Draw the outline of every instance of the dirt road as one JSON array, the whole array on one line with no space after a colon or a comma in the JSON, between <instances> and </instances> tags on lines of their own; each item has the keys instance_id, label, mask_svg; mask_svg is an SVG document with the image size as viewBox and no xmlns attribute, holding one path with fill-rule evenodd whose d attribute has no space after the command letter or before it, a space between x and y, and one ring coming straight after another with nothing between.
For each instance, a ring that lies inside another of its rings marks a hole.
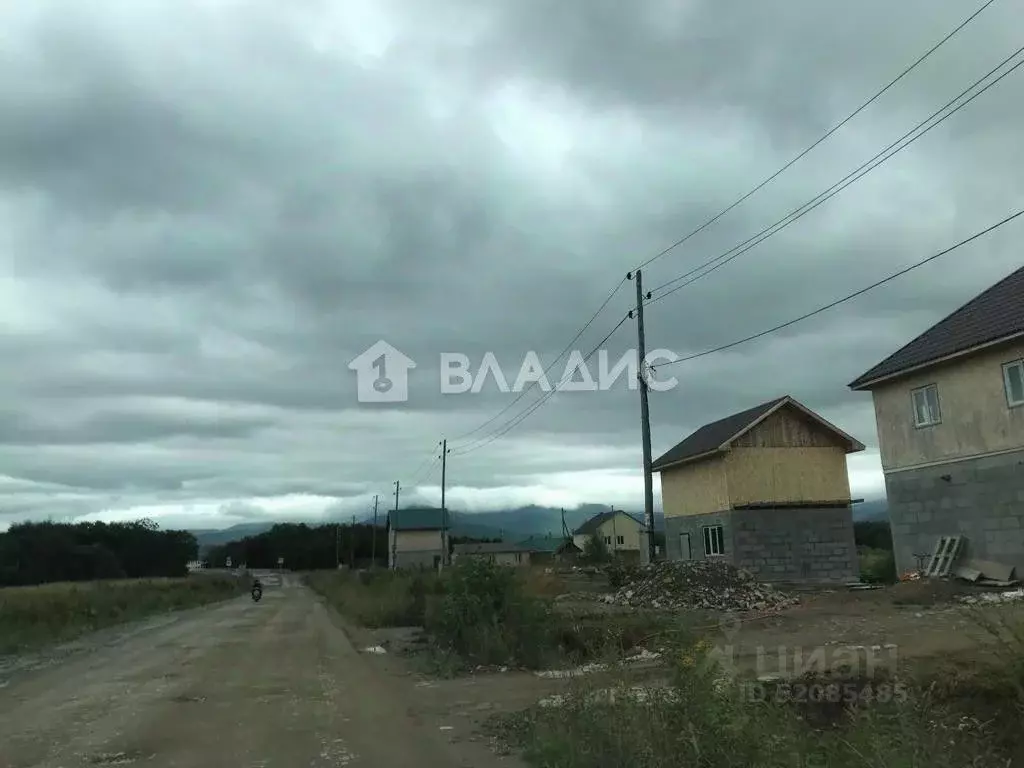
<instances>
[{"instance_id":1,"label":"dirt road","mask_svg":"<svg viewBox=\"0 0 1024 768\"><path fill-rule=\"evenodd\" d=\"M327 610L310 591L286 577L282 584L270 579L260 604L246 598L172 617L164 617L139 628L102 637L85 648L36 669L0 673L0 768L76 768L80 766L135 765L157 768L311 768L403 766L429 768L519 766L512 758L494 756L483 743L463 741L467 735L409 709L411 682L385 675L354 648Z\"/></svg>"}]
</instances>

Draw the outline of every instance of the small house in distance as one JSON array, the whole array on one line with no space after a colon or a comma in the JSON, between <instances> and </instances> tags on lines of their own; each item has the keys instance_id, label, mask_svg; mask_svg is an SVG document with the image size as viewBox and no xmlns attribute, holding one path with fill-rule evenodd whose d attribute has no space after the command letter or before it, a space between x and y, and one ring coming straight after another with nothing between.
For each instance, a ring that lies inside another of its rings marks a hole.
<instances>
[{"instance_id":1,"label":"small house in distance","mask_svg":"<svg viewBox=\"0 0 1024 768\"><path fill-rule=\"evenodd\" d=\"M435 568L440 565L450 537L450 520L445 520L447 512L439 508L409 508L390 511L387 519L388 537L388 560L390 568L423 567Z\"/></svg>"},{"instance_id":2,"label":"small house in distance","mask_svg":"<svg viewBox=\"0 0 1024 768\"><path fill-rule=\"evenodd\" d=\"M587 540L596 535L606 546L611 555L625 559L639 559L642 547L646 546L645 526L636 518L621 510L610 510L593 516L573 531L573 542L579 550L585 551Z\"/></svg>"},{"instance_id":3,"label":"small house in distance","mask_svg":"<svg viewBox=\"0 0 1024 768\"><path fill-rule=\"evenodd\" d=\"M518 544L507 542L472 542L453 545L452 559L454 564L466 559L482 559L498 565L521 566L529 565L531 554L530 550Z\"/></svg>"},{"instance_id":4,"label":"small house in distance","mask_svg":"<svg viewBox=\"0 0 1024 768\"><path fill-rule=\"evenodd\" d=\"M533 535L519 542L519 546L530 552L530 560L532 564L545 563L552 563L556 561L575 559L581 552L580 548L576 546L571 538L564 536L555 536L549 533L545 535Z\"/></svg>"},{"instance_id":5,"label":"small house in distance","mask_svg":"<svg viewBox=\"0 0 1024 768\"><path fill-rule=\"evenodd\" d=\"M891 523L896 566L900 573L918 567L918 556L930 558L940 537L963 536L962 558L992 562L1015 568L1019 579L1024 572L1024 271L1022 267L981 293L850 383L854 391L868 391L872 395Z\"/></svg>"},{"instance_id":6,"label":"small house in distance","mask_svg":"<svg viewBox=\"0 0 1024 768\"><path fill-rule=\"evenodd\" d=\"M859 578L846 455L863 450L865 446L790 397L784 396L703 426L652 463L654 471L660 472L666 531L666 557L675 560L719 558L752 572L765 581L808 583L845 583Z\"/></svg>"}]
</instances>

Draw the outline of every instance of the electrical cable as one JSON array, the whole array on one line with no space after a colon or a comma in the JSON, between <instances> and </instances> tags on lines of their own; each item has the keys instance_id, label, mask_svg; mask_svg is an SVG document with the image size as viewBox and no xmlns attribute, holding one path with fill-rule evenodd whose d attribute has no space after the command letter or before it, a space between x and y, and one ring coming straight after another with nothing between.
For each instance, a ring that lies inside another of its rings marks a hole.
<instances>
[{"instance_id":1,"label":"electrical cable","mask_svg":"<svg viewBox=\"0 0 1024 768\"><path fill-rule=\"evenodd\" d=\"M644 306L658 301L703 277L750 250L804 216L878 167L970 103L1024 64L1024 58L936 121L936 117L1024 51L1024 45L970 86L874 156L831 186L758 233L739 244L683 274L652 289L652 293L660 291L681 281L685 282L646 301ZM693 274L710 266L704 273ZM926 124L935 119L931 125Z\"/></svg>"},{"instance_id":2,"label":"electrical cable","mask_svg":"<svg viewBox=\"0 0 1024 768\"><path fill-rule=\"evenodd\" d=\"M726 344L668 362L659 364L655 367L660 368L685 362L726 350L771 334L847 302L954 251L967 244L1024 215L1024 208L986 228L937 253L915 263L859 290L786 322L760 332Z\"/></svg>"},{"instance_id":3,"label":"electrical cable","mask_svg":"<svg viewBox=\"0 0 1024 768\"><path fill-rule=\"evenodd\" d=\"M594 314L562 351L543 372L545 378L557 362L570 351L572 347L606 307L622 286L626 282L626 278L622 278ZM495 420L511 408L534 386L535 382L531 382L522 392L500 411L474 429L452 439L452 442L460 441L479 431L485 426Z\"/></svg>"},{"instance_id":4,"label":"electrical cable","mask_svg":"<svg viewBox=\"0 0 1024 768\"><path fill-rule=\"evenodd\" d=\"M831 128L813 143L733 203L695 229L654 256L641 263L636 269L640 269L654 262L692 238L741 204L792 166L873 103L964 28L991 5L995 0L988 0L981 6L886 85L841 121Z\"/></svg>"},{"instance_id":5,"label":"electrical cable","mask_svg":"<svg viewBox=\"0 0 1024 768\"><path fill-rule=\"evenodd\" d=\"M517 416L505 423L504 428L457 450L453 450L453 455L464 455L479 449L493 442L516 426L538 409L549 399L558 392L560 387L567 383L578 368L578 366L572 371L568 372L557 385ZM626 314L596 346L583 358L582 363L586 363L624 324L630 315Z\"/></svg>"}]
</instances>

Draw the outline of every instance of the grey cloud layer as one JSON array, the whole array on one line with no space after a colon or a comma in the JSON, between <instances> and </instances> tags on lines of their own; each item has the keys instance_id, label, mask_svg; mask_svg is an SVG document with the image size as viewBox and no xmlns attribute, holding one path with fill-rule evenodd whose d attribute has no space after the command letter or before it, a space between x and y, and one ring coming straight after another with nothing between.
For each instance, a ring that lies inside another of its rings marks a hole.
<instances>
[{"instance_id":1,"label":"grey cloud layer","mask_svg":"<svg viewBox=\"0 0 1024 768\"><path fill-rule=\"evenodd\" d=\"M440 352L495 353L511 380L528 349L550 362L628 269L719 211L871 93L965 16L967 8L910 4L744 6L742 13L716 3L635 7L624 3L451 2L352 4L343 14L326 3L237 7L185 2L94 3L81 8L51 2L0 11L7 39L0 78L0 312L5 369L0 381L0 458L4 475L40 484L8 491L0 516L81 514L116 505L226 501L299 492L342 499L380 492L417 466L442 435L461 435L507 404L511 395L441 396L435 366ZM1007 214L1021 198L1021 79L1014 75L896 158L768 242L648 310L649 345L690 354L777 324L927 255ZM681 387L653 398L656 451L703 422L788 391L873 445L871 405L844 384L959 303L1021 263L1013 232L1002 232L909 278L773 338L673 367ZM644 272L653 288L758 232L857 166L1011 52L1019 10L1001 1L869 111L742 207ZM459 459L454 475L465 490L535 485L545 472L637 468L636 397L622 388L612 393L562 395L501 440ZM388 410L357 405L349 359L382 337L417 359L408 407ZM628 283L577 346L587 352L629 308L632 286ZM633 344L631 323L608 342L612 358ZM487 436L534 399L532 395L474 437ZM581 461L573 451L594 444L609 450ZM391 49L367 54L373 40L391 36Z\"/></svg>"}]
</instances>

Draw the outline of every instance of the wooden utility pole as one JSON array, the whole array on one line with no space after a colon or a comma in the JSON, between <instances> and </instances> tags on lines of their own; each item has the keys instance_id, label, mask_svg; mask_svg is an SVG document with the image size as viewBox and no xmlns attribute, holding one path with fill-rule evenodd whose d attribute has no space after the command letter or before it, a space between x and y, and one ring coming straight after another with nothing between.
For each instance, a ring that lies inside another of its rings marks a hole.
<instances>
[{"instance_id":1,"label":"wooden utility pole","mask_svg":"<svg viewBox=\"0 0 1024 768\"><path fill-rule=\"evenodd\" d=\"M335 547L336 551L336 571L340 566L340 521L336 525Z\"/></svg>"},{"instance_id":2,"label":"wooden utility pole","mask_svg":"<svg viewBox=\"0 0 1024 768\"><path fill-rule=\"evenodd\" d=\"M350 559L349 568L354 570L355 558L355 531L356 521L354 513L352 517L350 541Z\"/></svg>"},{"instance_id":3,"label":"wooden utility pole","mask_svg":"<svg viewBox=\"0 0 1024 768\"><path fill-rule=\"evenodd\" d=\"M390 527L390 532L392 537L391 548L391 552L392 568L397 568L397 530L395 527L399 502L400 481L395 480L395 504Z\"/></svg>"},{"instance_id":4,"label":"wooden utility pole","mask_svg":"<svg viewBox=\"0 0 1024 768\"><path fill-rule=\"evenodd\" d=\"M371 567L376 567L376 538L378 531L378 505L379 495L375 495L374 500L374 507L373 526L371 548Z\"/></svg>"},{"instance_id":5,"label":"wooden utility pole","mask_svg":"<svg viewBox=\"0 0 1024 768\"><path fill-rule=\"evenodd\" d=\"M440 442L441 450L442 472L441 483L442 534L441 536L442 550L442 565L447 565L449 560L449 547L447 541L448 518L446 504L446 460L449 452L446 439L444 439Z\"/></svg>"},{"instance_id":6,"label":"wooden utility pole","mask_svg":"<svg viewBox=\"0 0 1024 768\"><path fill-rule=\"evenodd\" d=\"M649 561L654 563L655 557L652 458L647 372L646 365L646 349L643 308L645 300L651 297L650 291L645 296L642 286L641 270L637 269L634 273L628 274L626 278L635 280L637 301L636 314L638 337L638 375L641 405L641 419L643 454L645 517L647 522ZM633 317L633 310L629 313Z\"/></svg>"}]
</instances>

